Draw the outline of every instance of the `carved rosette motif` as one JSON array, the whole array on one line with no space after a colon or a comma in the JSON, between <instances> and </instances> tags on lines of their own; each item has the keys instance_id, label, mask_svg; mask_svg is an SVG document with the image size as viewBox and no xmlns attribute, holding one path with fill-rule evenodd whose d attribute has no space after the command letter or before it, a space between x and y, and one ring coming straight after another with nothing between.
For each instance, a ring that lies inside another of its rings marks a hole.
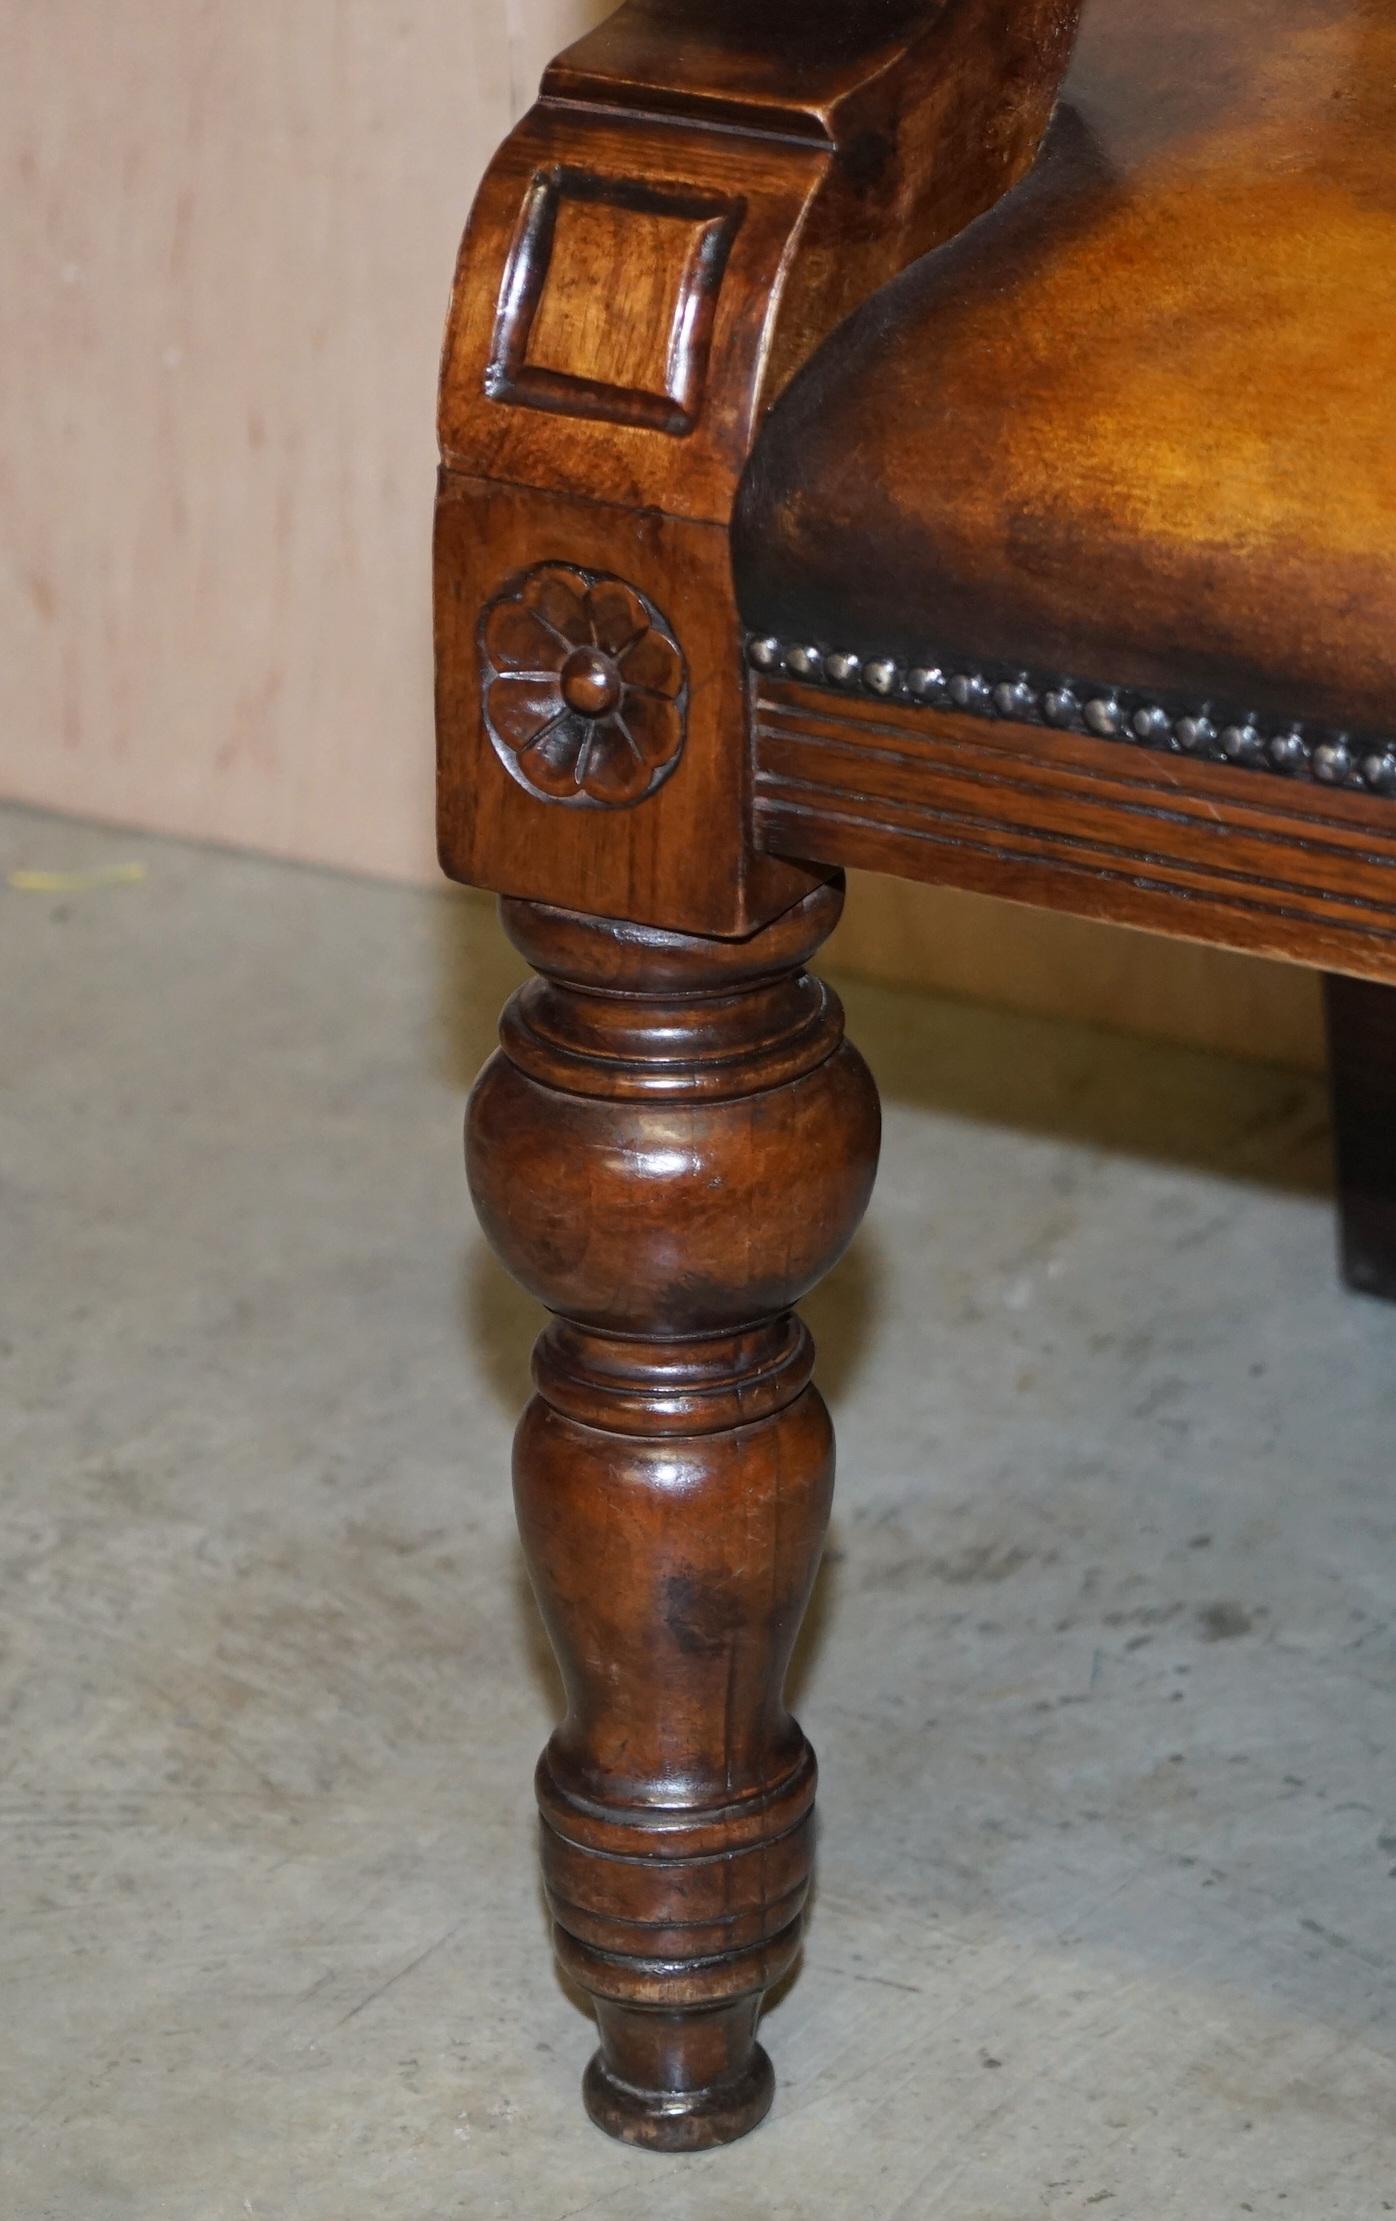
<instances>
[{"instance_id":1,"label":"carved rosette motif","mask_svg":"<svg viewBox=\"0 0 1396 2221\"><path fill-rule=\"evenodd\" d=\"M685 660L668 622L644 595L620 579L552 563L517 576L485 611L480 625L484 722L497 755L516 782L542 799L572 807L613 809L646 801L677 768L685 741L688 683Z\"/></svg>"}]
</instances>

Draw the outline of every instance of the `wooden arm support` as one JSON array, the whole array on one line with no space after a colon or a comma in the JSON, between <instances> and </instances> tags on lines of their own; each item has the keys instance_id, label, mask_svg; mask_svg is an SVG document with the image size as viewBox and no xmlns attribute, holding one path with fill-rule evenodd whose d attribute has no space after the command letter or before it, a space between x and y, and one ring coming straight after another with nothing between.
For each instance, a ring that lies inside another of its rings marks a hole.
<instances>
[{"instance_id":1,"label":"wooden arm support","mask_svg":"<svg viewBox=\"0 0 1396 2221\"><path fill-rule=\"evenodd\" d=\"M899 266L965 224L1019 176L1042 136L1074 20L1074 0L635 0L562 58L485 177L460 260L443 367L437 553L441 854L448 873L505 894L508 930L542 976L513 1003L468 1120L472 1192L494 1246L552 1313L516 1449L516 1497L534 1584L565 1673L569 1710L540 1767L545 1873L563 1961L595 1999L603 2044L584 2086L593 2118L619 2137L675 2151L727 2141L762 2118L773 2082L754 2035L763 1993L794 1960L809 1869L813 1755L782 1703L785 1668L818 1562L832 1479L832 1438L794 1306L844 1249L867 1201L877 1154L877 1093L842 1033L837 1000L802 968L837 916L842 894L829 869L762 856L753 829L747 686L728 542L734 498L761 411L830 327Z\"/></svg>"},{"instance_id":2,"label":"wooden arm support","mask_svg":"<svg viewBox=\"0 0 1396 2221\"><path fill-rule=\"evenodd\" d=\"M888 276L987 208L1027 167L1043 134L1074 26L1078 0L720 0L634 0L560 59L485 177L464 239L446 341L439 416L443 468L437 539L441 855L448 874L498 891L714 935L747 933L801 896L812 874L758 854L751 829L743 669L727 542L734 497L762 411L823 336ZM670 638L673 717L655 710L624 653L627 622ZM604 626L585 599L598 582L619 579L638 599ZM607 671L564 668L574 647L598 650ZM536 575L544 564L563 574L567 594ZM541 628L499 606L540 609Z\"/></svg>"}]
</instances>

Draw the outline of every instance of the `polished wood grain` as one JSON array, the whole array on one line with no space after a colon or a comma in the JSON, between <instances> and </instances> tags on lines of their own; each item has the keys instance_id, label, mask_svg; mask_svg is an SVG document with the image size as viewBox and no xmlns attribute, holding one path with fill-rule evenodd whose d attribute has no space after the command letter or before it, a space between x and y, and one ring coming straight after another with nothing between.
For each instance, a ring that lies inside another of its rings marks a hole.
<instances>
[{"instance_id":1,"label":"polished wood grain","mask_svg":"<svg viewBox=\"0 0 1396 2221\"><path fill-rule=\"evenodd\" d=\"M443 471L437 565L441 859L450 875L502 892L709 933L746 933L801 897L817 875L760 853L752 839L741 626L731 580L727 526L761 412L819 341L885 277L977 216L1026 170L1044 132L1076 17L1076 0L891 0L865 9L701 7L693 0L634 0L547 73L542 97L493 160L463 239L443 359L439 420ZM695 670L684 763L659 797L585 829L523 793L494 755L483 722L475 621L519 567L542 561L613 573L666 611Z\"/></svg>"},{"instance_id":2,"label":"polished wood grain","mask_svg":"<svg viewBox=\"0 0 1396 2221\"><path fill-rule=\"evenodd\" d=\"M825 155L793 252L772 290L768 356L751 397L758 409L768 404L823 337L892 273L959 231L1024 173L1043 135L1074 34L1081 0L860 0L767 0L757 9L744 0L628 0L604 24L558 59L544 77L543 97L613 103L632 111L698 118L755 136L808 141Z\"/></svg>"},{"instance_id":3,"label":"polished wood grain","mask_svg":"<svg viewBox=\"0 0 1396 2221\"><path fill-rule=\"evenodd\" d=\"M554 1313L517 1443L516 1486L525 1549L568 1688L568 1713L540 1767L545 1873L563 1961L596 2001L602 2044L584 2085L592 2117L617 2136L671 2150L723 2142L755 2125L771 2100L771 2070L754 2037L762 1995L792 1963L807 1884L814 1761L782 1701L785 1666L818 1560L832 1478L832 1437L793 1305L838 1257L865 1206L877 1155L877 1095L842 1034L837 999L803 970L843 899L829 867L764 852L753 815L743 634L729 565L731 507L762 409L823 335L881 279L976 215L1027 168L1045 127L1075 16L1075 0L883 0L862 10L633 2L549 72L541 100L490 165L462 246L443 362L435 574L440 851L448 873L505 894L507 926L543 977L512 1004L468 1118L471 1187L485 1229L512 1270Z\"/></svg>"},{"instance_id":4,"label":"polished wood grain","mask_svg":"<svg viewBox=\"0 0 1396 2221\"><path fill-rule=\"evenodd\" d=\"M526 903L504 905L510 937L542 974L505 1012L501 1051L477 1084L468 1119L469 1180L483 1226L512 1273L555 1314L535 1354L537 1392L516 1439L515 1481L521 1528L538 1599L563 1670L569 1708L539 1767L545 1875L562 1962L596 2001L602 2044L584 2085L592 2117L622 2139L675 2151L724 2142L754 2126L771 2102L772 2071L754 2036L763 1994L794 1960L810 1866L814 1757L782 1700L785 1671L819 1558L833 1477L832 1431L811 1375L811 1340L791 1308L837 1260L863 1214L876 1166L879 1120L872 1079L844 1037L838 999L803 966L838 918L841 890L826 885L749 941L714 941L608 924Z\"/></svg>"},{"instance_id":5,"label":"polished wood grain","mask_svg":"<svg viewBox=\"0 0 1396 2221\"><path fill-rule=\"evenodd\" d=\"M643 921L678 915L695 931L721 933L752 912L780 912L826 872L759 854L750 834L750 768L745 749L746 691L730 610L730 561L725 530L644 507L628 509L448 473L443 476L436 514L437 713L439 741L438 834L447 872L522 896ZM593 811L567 809L523 789L495 751L485 713L491 675L480 625L488 609L540 562L612 577L643 593L663 616L686 664L689 699L682 761L672 777L635 806Z\"/></svg>"},{"instance_id":6,"label":"polished wood grain","mask_svg":"<svg viewBox=\"0 0 1396 2221\"><path fill-rule=\"evenodd\" d=\"M567 1712L539 1767L545 1878L563 1963L595 2000L602 2044L584 2082L591 2116L615 2136L673 2151L729 2141L761 2119L773 2082L755 2033L762 1997L793 1961L808 1881L813 1759L783 1700L784 1672L817 1562L832 1481L832 1438L794 1306L841 1254L866 1203L877 1155L877 1096L808 960L837 917L844 862L1273 954L1372 980L1396 979L1396 803L1383 764L1250 717L1369 727L1392 697L1396 492L1386 434L1393 30L1365 0L1252 0L1207 13L1182 0L1089 0L1084 45L1036 168L1077 14L1064 0L771 0L633 0L549 70L541 99L491 164L462 247L442 370L436 558L441 857L448 873L504 893L506 926L539 975L511 1004L467 1120L471 1187L483 1226L509 1269L550 1311L514 1465L524 1549L566 1684ZM1352 1225L1385 1234L1389 1197L1373 1135L1390 1102L1369 1068L1386 1012L1333 989ZM1055 717L1034 718L1052 674L1118 686L1129 714ZM940 652L977 685L918 709L898 659ZM1227 763L1180 751L1179 702L1237 718Z\"/></svg>"},{"instance_id":7,"label":"polished wood grain","mask_svg":"<svg viewBox=\"0 0 1396 2221\"><path fill-rule=\"evenodd\" d=\"M1390 801L1004 721L926 712L778 680L761 684L753 713L757 822L763 842L789 855L883 871L1120 922L1377 979L1396 980L1396 806Z\"/></svg>"},{"instance_id":8,"label":"polished wood grain","mask_svg":"<svg viewBox=\"0 0 1396 2221\"><path fill-rule=\"evenodd\" d=\"M695 430L701 413L714 320L731 248L746 211L742 197L692 192L624 178L606 179L573 164L541 172L530 193L506 283L486 384L492 398L620 424L636 423L679 437ZM624 318L614 312L618 296L628 303Z\"/></svg>"}]
</instances>

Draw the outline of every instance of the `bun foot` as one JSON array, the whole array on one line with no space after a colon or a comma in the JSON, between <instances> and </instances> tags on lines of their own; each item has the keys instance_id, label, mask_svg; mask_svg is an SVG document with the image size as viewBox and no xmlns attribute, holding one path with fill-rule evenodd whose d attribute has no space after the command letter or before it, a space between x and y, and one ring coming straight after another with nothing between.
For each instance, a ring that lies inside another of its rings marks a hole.
<instances>
[{"instance_id":1,"label":"bun foot","mask_svg":"<svg viewBox=\"0 0 1396 2221\"><path fill-rule=\"evenodd\" d=\"M675 2153L707 2150L737 2141L760 2124L771 2107L776 2082L769 2057L759 2044L753 2045L744 2066L729 2078L694 2089L644 2089L616 2077L600 2049L593 2057L583 2078L583 2098L589 2118L606 2133L623 2142L659 2152Z\"/></svg>"}]
</instances>

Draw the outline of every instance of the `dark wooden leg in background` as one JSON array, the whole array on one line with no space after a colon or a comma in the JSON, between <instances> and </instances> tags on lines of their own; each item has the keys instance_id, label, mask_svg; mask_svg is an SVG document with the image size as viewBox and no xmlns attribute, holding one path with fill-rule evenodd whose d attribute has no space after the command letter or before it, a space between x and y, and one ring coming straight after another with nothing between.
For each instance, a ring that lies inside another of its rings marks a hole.
<instances>
[{"instance_id":1,"label":"dark wooden leg in background","mask_svg":"<svg viewBox=\"0 0 1396 2221\"><path fill-rule=\"evenodd\" d=\"M1396 989L1386 985L1328 974L1325 985L1340 1221L1340 1253L1345 1280L1359 1292L1396 1300L1396 1050Z\"/></svg>"},{"instance_id":2,"label":"dark wooden leg in background","mask_svg":"<svg viewBox=\"0 0 1396 2221\"><path fill-rule=\"evenodd\" d=\"M506 901L509 935L540 973L507 1007L499 1053L477 1083L467 1123L471 1187L484 1227L506 1265L555 1314L534 1356L537 1393L518 1429L514 1485L535 1590L564 1674L568 1709L538 1768L545 1879L562 1963L595 2000L601 2043L583 2084L591 2117L614 2136L665 2150L695 2149L735 2139L762 2119L772 2096L771 2066L754 2038L763 1994L793 1962L809 1875L814 1755L783 1703L783 1680L822 1548L833 1476L832 1429L811 1378L811 1339L790 1308L837 1260L860 1220L875 1173L880 1115L867 1067L844 1040L838 1000L802 968L837 919L842 893L830 885L746 942L707 941Z\"/></svg>"}]
</instances>

